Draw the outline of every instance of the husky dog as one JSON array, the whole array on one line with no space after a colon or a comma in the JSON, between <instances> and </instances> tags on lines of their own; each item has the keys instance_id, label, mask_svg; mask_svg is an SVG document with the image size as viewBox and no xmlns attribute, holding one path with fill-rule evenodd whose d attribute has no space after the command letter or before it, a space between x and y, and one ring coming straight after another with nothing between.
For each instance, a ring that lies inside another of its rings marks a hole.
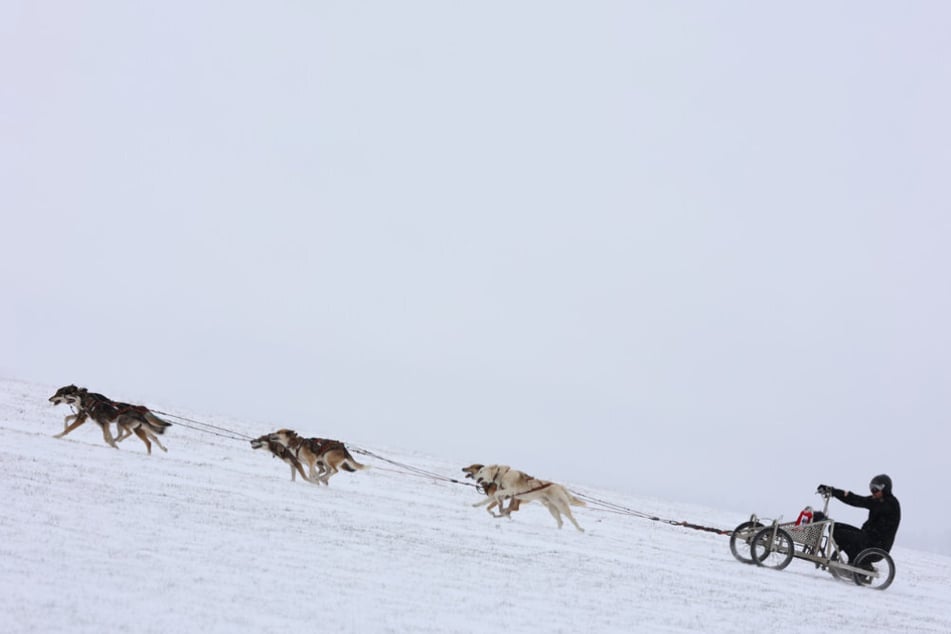
<instances>
[{"instance_id":1,"label":"husky dog","mask_svg":"<svg viewBox=\"0 0 951 634\"><path fill-rule=\"evenodd\" d=\"M539 501L547 508L556 521L560 529L564 525L560 515L565 515L579 531L584 532L571 513L570 505L585 506L584 502L571 494L561 485L551 482L538 479L505 465L472 465L463 471L474 470L473 479L482 486L488 498L473 505L474 507L489 505L489 512L494 515L491 510L493 501L499 505L502 515L509 515L515 509L501 507L506 498L523 502Z\"/></svg>"},{"instance_id":2,"label":"husky dog","mask_svg":"<svg viewBox=\"0 0 951 634\"><path fill-rule=\"evenodd\" d=\"M269 435L272 439L286 447L301 462L308 465L311 480L329 485L329 479L341 469L352 473L367 467L356 461L341 441L319 438L303 438L294 431L289 429L281 429ZM292 470L292 480L294 474Z\"/></svg>"},{"instance_id":3,"label":"husky dog","mask_svg":"<svg viewBox=\"0 0 951 634\"><path fill-rule=\"evenodd\" d=\"M304 473L301 463L291 450L290 450L283 444L273 438L273 434L267 434L250 441L252 449L259 449L266 446L274 456L279 458L290 466L291 471L292 481L296 480L296 474L299 473L305 481L316 483Z\"/></svg>"},{"instance_id":4,"label":"husky dog","mask_svg":"<svg viewBox=\"0 0 951 634\"><path fill-rule=\"evenodd\" d=\"M49 400L53 405L66 404L71 406L75 413L64 417L64 431L54 437L61 438L91 419L99 425L106 443L113 447L118 448L116 443L133 434L140 438L146 446L148 455L151 455L151 441L155 442L164 452L168 451L160 442L157 435L162 434L171 424L158 417L144 406L115 402L100 394L90 392L85 388L80 388L74 385L68 385L59 389ZM109 429L110 423L116 423L118 436L113 438Z\"/></svg>"},{"instance_id":5,"label":"husky dog","mask_svg":"<svg viewBox=\"0 0 951 634\"><path fill-rule=\"evenodd\" d=\"M503 503L505 501L497 499L496 494L498 490L498 485L492 482L485 482L477 484L482 492L491 498L486 510L496 518L507 517L511 519L510 514L518 510L521 503L518 498L513 497L509 497L509 506L506 508ZM461 470L466 473L466 478L475 479L476 473L485 466L481 464L473 464ZM499 509L499 514L493 511L497 506Z\"/></svg>"}]
</instances>

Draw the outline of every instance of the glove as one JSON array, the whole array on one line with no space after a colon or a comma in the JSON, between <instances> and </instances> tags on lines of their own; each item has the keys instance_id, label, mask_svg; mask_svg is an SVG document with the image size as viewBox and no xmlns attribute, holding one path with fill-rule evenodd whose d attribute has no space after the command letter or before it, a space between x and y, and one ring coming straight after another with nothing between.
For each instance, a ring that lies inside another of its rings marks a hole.
<instances>
[{"instance_id":1,"label":"glove","mask_svg":"<svg viewBox=\"0 0 951 634\"><path fill-rule=\"evenodd\" d=\"M824 495L830 495L834 488L828 485L820 484L817 488L817 493Z\"/></svg>"}]
</instances>

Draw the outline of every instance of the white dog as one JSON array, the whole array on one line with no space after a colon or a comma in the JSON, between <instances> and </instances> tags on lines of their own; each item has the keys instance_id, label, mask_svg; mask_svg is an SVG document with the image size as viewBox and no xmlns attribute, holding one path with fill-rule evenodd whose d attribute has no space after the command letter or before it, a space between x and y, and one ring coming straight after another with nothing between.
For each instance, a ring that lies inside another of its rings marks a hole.
<instances>
[{"instance_id":1,"label":"white dog","mask_svg":"<svg viewBox=\"0 0 951 634\"><path fill-rule=\"evenodd\" d=\"M474 464L462 470L472 474L472 478L482 487L488 498L473 505L475 507L489 505L488 511L492 514L492 508L498 506L502 515L508 516L513 510L517 510L519 504L538 500L544 505L555 519L560 529L563 525L561 515L565 515L579 531L584 532L571 513L570 505L585 506L584 502L569 493L562 485L538 479L505 465L492 465L486 466ZM507 510L503 504L506 499L511 500Z\"/></svg>"}]
</instances>

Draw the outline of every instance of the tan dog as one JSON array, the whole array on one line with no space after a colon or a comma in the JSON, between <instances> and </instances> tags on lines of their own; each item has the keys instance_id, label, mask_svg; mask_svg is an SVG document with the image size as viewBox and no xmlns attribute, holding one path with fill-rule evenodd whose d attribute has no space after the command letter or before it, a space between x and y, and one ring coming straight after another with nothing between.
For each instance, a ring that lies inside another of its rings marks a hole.
<instances>
[{"instance_id":1,"label":"tan dog","mask_svg":"<svg viewBox=\"0 0 951 634\"><path fill-rule=\"evenodd\" d=\"M510 517L510 514L518 510L521 503L518 498L512 497L509 498L509 507L505 507L502 500L497 499L498 485L494 483L491 482L487 483L480 483L479 486L484 494L490 497L491 501L488 504L487 511L495 517ZM485 466L481 464L473 464L467 467L463 467L462 471L466 473L466 478L475 479L477 473ZM492 512L497 506L499 509L499 513Z\"/></svg>"},{"instance_id":2,"label":"tan dog","mask_svg":"<svg viewBox=\"0 0 951 634\"><path fill-rule=\"evenodd\" d=\"M303 438L291 429L281 429L269 436L274 440L284 446L302 463L308 465L311 480L329 485L329 479L342 469L349 472L365 469L366 466L356 461L341 441L318 438Z\"/></svg>"},{"instance_id":3,"label":"tan dog","mask_svg":"<svg viewBox=\"0 0 951 634\"><path fill-rule=\"evenodd\" d=\"M563 525L562 515L566 516L574 525L578 531L584 532L571 513L570 505L585 506L584 502L572 495L561 485L548 481L540 480L506 465L488 465L476 469L472 478L483 487L488 499L472 505L476 507L486 505L491 509L493 501L500 506L503 515L509 515L513 509L504 509L502 505L506 497L519 502L539 501L547 508L556 521L560 529ZM478 465L471 465L468 470Z\"/></svg>"}]
</instances>

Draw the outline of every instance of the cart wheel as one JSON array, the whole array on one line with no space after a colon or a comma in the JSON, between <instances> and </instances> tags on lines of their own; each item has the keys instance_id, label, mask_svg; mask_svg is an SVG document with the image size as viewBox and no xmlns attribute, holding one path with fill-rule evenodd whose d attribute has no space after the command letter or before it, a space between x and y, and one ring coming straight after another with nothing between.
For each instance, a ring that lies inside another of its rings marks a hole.
<instances>
[{"instance_id":1,"label":"cart wheel","mask_svg":"<svg viewBox=\"0 0 951 634\"><path fill-rule=\"evenodd\" d=\"M731 552L736 559L743 563L749 564L753 564L753 560L749 554L749 545L756 533L763 527L763 523L748 521L740 524L734 529L731 535L729 544Z\"/></svg>"},{"instance_id":2,"label":"cart wheel","mask_svg":"<svg viewBox=\"0 0 951 634\"><path fill-rule=\"evenodd\" d=\"M842 562L844 551L834 551L830 557L827 567L828 572L836 579L840 581L852 582L854 579L851 572L840 570L835 564Z\"/></svg>"},{"instance_id":3,"label":"cart wheel","mask_svg":"<svg viewBox=\"0 0 951 634\"><path fill-rule=\"evenodd\" d=\"M795 551L794 542L788 532L780 528L775 528L775 536L773 527L766 527L757 532L751 541L751 555L753 560L757 565L780 570L786 567L792 561Z\"/></svg>"},{"instance_id":4,"label":"cart wheel","mask_svg":"<svg viewBox=\"0 0 951 634\"><path fill-rule=\"evenodd\" d=\"M853 565L857 567L871 566L875 574L869 575L858 573L852 573L856 584L880 590L886 589L893 581L895 574L895 566L893 560L885 550L878 548L867 548L858 554Z\"/></svg>"}]
</instances>

